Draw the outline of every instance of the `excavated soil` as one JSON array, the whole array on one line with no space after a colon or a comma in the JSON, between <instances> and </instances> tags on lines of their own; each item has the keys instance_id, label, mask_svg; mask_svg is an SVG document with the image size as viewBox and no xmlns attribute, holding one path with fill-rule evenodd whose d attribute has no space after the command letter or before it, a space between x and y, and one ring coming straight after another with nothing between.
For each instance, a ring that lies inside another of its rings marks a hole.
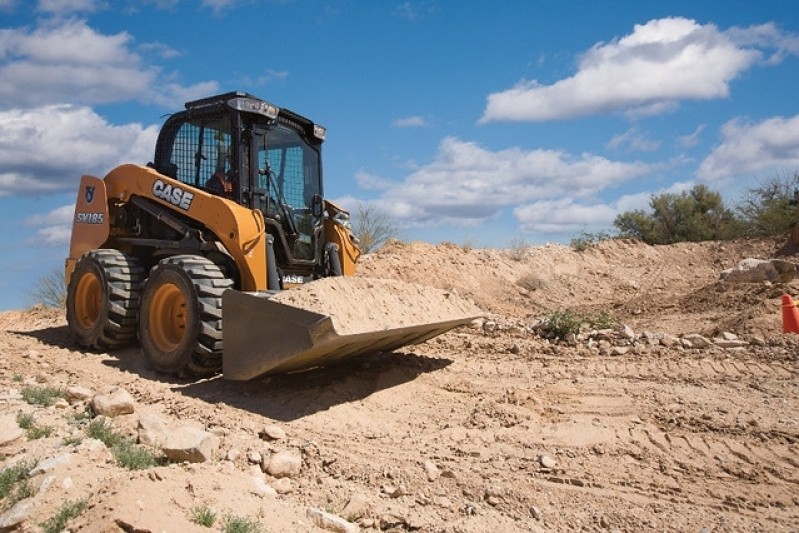
<instances>
[{"instance_id":1,"label":"excavated soil","mask_svg":"<svg viewBox=\"0 0 799 533\"><path fill-rule=\"evenodd\" d=\"M206 507L218 513L212 531L221 531L225 517L247 517L267 531L322 531L306 514L310 507L349 519L364 531L795 531L799 529L799 335L782 333L781 294L799 295L799 282L719 283L719 273L747 257L799 260L795 252L776 239L650 247L633 241L609 241L580 252L558 245L499 250L397 242L363 258L357 282L392 293L379 300L348 296L328 302L344 328L379 325L416 315L418 290L378 278L414 283L475 304L484 314L483 320L404 350L359 358L332 367L238 383L216 378L196 382L172 378L150 370L136 347L107 354L78 350L69 337L61 311L41 309L0 313L0 420L29 415L51 431L49 436L24 435L0 446L0 468L26 461L63 460L30 477L28 490L0 499L0 525L12 508L25 511L17 529L35 532L68 501L85 501L86 509L66 524L70 531L210 531L192 521L193 510ZM36 387L65 388L78 386L97 394L121 386L135 399L135 412L110 419L117 432L135 437L140 419L155 414L173 426L199 426L217 438L212 459L202 462L168 462L143 470L122 469L106 447L86 437L86 400L45 407L26 403L21 392ZM534 326L542 316L561 310L608 314L628 327L623 338L611 331L561 342L542 337ZM279 479L260 466L284 450L301 457L300 471ZM334 284L305 287L304 306L335 294ZM685 334L700 334L711 340L724 334L738 345L700 347Z\"/></svg>"}]
</instances>

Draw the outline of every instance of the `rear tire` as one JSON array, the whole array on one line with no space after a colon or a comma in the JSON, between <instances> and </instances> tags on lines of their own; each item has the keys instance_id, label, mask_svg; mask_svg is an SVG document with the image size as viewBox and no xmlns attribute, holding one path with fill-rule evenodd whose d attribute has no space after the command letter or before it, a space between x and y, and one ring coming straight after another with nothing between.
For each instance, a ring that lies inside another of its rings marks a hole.
<instances>
[{"instance_id":1,"label":"rear tire","mask_svg":"<svg viewBox=\"0 0 799 533\"><path fill-rule=\"evenodd\" d=\"M178 255L162 260L153 268L143 290L139 324L139 336L143 351L149 362L156 370L177 375L204 376L219 372L222 366L222 293L233 286L233 282L227 278L216 264L202 256L190 255Z\"/></svg>"},{"instance_id":2,"label":"rear tire","mask_svg":"<svg viewBox=\"0 0 799 533\"><path fill-rule=\"evenodd\" d=\"M97 249L85 253L78 261L70 280L67 292L66 312L69 330L79 345L94 349L110 349L122 347L132 343L135 339L137 317L139 306L141 282L143 278L143 270L137 259L114 249Z\"/></svg>"}]
</instances>

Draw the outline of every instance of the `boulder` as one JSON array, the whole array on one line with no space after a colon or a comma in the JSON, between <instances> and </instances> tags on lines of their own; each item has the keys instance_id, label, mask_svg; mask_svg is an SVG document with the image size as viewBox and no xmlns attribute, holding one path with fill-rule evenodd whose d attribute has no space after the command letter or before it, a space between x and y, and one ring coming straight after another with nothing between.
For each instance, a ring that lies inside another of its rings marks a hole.
<instances>
[{"instance_id":1,"label":"boulder","mask_svg":"<svg viewBox=\"0 0 799 533\"><path fill-rule=\"evenodd\" d=\"M93 397L91 401L91 408L97 414L113 418L114 417L127 414L132 414L135 410L134 405L135 403L131 395L124 389L120 387L116 387L107 394L98 394Z\"/></svg>"}]
</instances>

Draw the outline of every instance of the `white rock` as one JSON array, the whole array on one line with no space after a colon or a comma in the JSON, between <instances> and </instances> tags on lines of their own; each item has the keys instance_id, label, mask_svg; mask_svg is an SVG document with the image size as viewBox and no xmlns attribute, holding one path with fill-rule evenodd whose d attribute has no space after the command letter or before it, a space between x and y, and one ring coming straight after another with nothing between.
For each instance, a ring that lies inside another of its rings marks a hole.
<instances>
[{"instance_id":1,"label":"white rock","mask_svg":"<svg viewBox=\"0 0 799 533\"><path fill-rule=\"evenodd\" d=\"M259 476L253 476L252 478L254 485L254 493L258 495L265 496L273 497L277 496L277 492L274 488L267 484L263 478Z\"/></svg>"},{"instance_id":2,"label":"white rock","mask_svg":"<svg viewBox=\"0 0 799 533\"><path fill-rule=\"evenodd\" d=\"M132 414L135 410L133 397L124 389L120 387L116 387L107 394L98 394L93 397L91 403L92 410L97 414L112 417L128 414Z\"/></svg>"},{"instance_id":3,"label":"white rock","mask_svg":"<svg viewBox=\"0 0 799 533\"><path fill-rule=\"evenodd\" d=\"M289 477L295 477L301 472L302 466L302 459L299 453L295 450L285 450L275 454L270 457L265 469L267 473L276 478Z\"/></svg>"},{"instance_id":4,"label":"white rock","mask_svg":"<svg viewBox=\"0 0 799 533\"><path fill-rule=\"evenodd\" d=\"M551 456L547 454L542 454L539 458L539 462L542 467L548 469L553 469L557 463L555 459Z\"/></svg>"},{"instance_id":5,"label":"white rock","mask_svg":"<svg viewBox=\"0 0 799 533\"><path fill-rule=\"evenodd\" d=\"M345 506L341 514L348 520L353 521L366 516L371 512L372 505L369 499L365 495L358 493L352 495L350 499Z\"/></svg>"},{"instance_id":6,"label":"white rock","mask_svg":"<svg viewBox=\"0 0 799 533\"><path fill-rule=\"evenodd\" d=\"M166 442L160 447L169 460L177 462L188 461L193 463L211 461L218 449L219 443L218 438L210 433L198 428L187 426L183 426L169 433Z\"/></svg>"},{"instance_id":7,"label":"white rock","mask_svg":"<svg viewBox=\"0 0 799 533\"><path fill-rule=\"evenodd\" d=\"M15 415L11 414L0 415L0 446L9 444L23 437L25 433L18 425Z\"/></svg>"},{"instance_id":8,"label":"white rock","mask_svg":"<svg viewBox=\"0 0 799 533\"><path fill-rule=\"evenodd\" d=\"M311 507L306 511L306 516L312 523L318 527L339 533L357 533L361 530L358 526L338 516L326 512L316 508Z\"/></svg>"},{"instance_id":9,"label":"white rock","mask_svg":"<svg viewBox=\"0 0 799 533\"><path fill-rule=\"evenodd\" d=\"M138 439L139 443L155 447L161 447L167 440L169 433L169 428L165 420L158 415L149 413L142 416L138 423Z\"/></svg>"},{"instance_id":10,"label":"white rock","mask_svg":"<svg viewBox=\"0 0 799 533\"><path fill-rule=\"evenodd\" d=\"M436 464L431 461L424 461L424 468L428 481L433 482L439 478L441 474Z\"/></svg>"},{"instance_id":11,"label":"white rock","mask_svg":"<svg viewBox=\"0 0 799 533\"><path fill-rule=\"evenodd\" d=\"M6 512L0 515L0 531L10 531L19 527L30 517L34 509L34 503L28 498L17 503Z\"/></svg>"},{"instance_id":12,"label":"white rock","mask_svg":"<svg viewBox=\"0 0 799 533\"><path fill-rule=\"evenodd\" d=\"M259 434L260 437L265 440L281 440L286 438L286 432L280 427L276 425L267 425Z\"/></svg>"}]
</instances>

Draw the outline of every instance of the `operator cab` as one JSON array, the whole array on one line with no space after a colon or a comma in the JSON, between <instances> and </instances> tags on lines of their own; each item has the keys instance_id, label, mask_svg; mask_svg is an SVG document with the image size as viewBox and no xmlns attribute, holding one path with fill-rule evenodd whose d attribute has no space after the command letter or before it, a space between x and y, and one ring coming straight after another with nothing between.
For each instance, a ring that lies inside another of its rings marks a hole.
<instances>
[{"instance_id":1,"label":"operator cab","mask_svg":"<svg viewBox=\"0 0 799 533\"><path fill-rule=\"evenodd\" d=\"M306 118L243 92L233 92L185 103L186 110L170 116L161 131L156 146L154 166L157 171L189 185L227 198L241 205L260 210L264 215L268 233L273 237L283 280L304 282L320 275L323 253L323 202L321 148L325 135L325 129Z\"/></svg>"}]
</instances>

